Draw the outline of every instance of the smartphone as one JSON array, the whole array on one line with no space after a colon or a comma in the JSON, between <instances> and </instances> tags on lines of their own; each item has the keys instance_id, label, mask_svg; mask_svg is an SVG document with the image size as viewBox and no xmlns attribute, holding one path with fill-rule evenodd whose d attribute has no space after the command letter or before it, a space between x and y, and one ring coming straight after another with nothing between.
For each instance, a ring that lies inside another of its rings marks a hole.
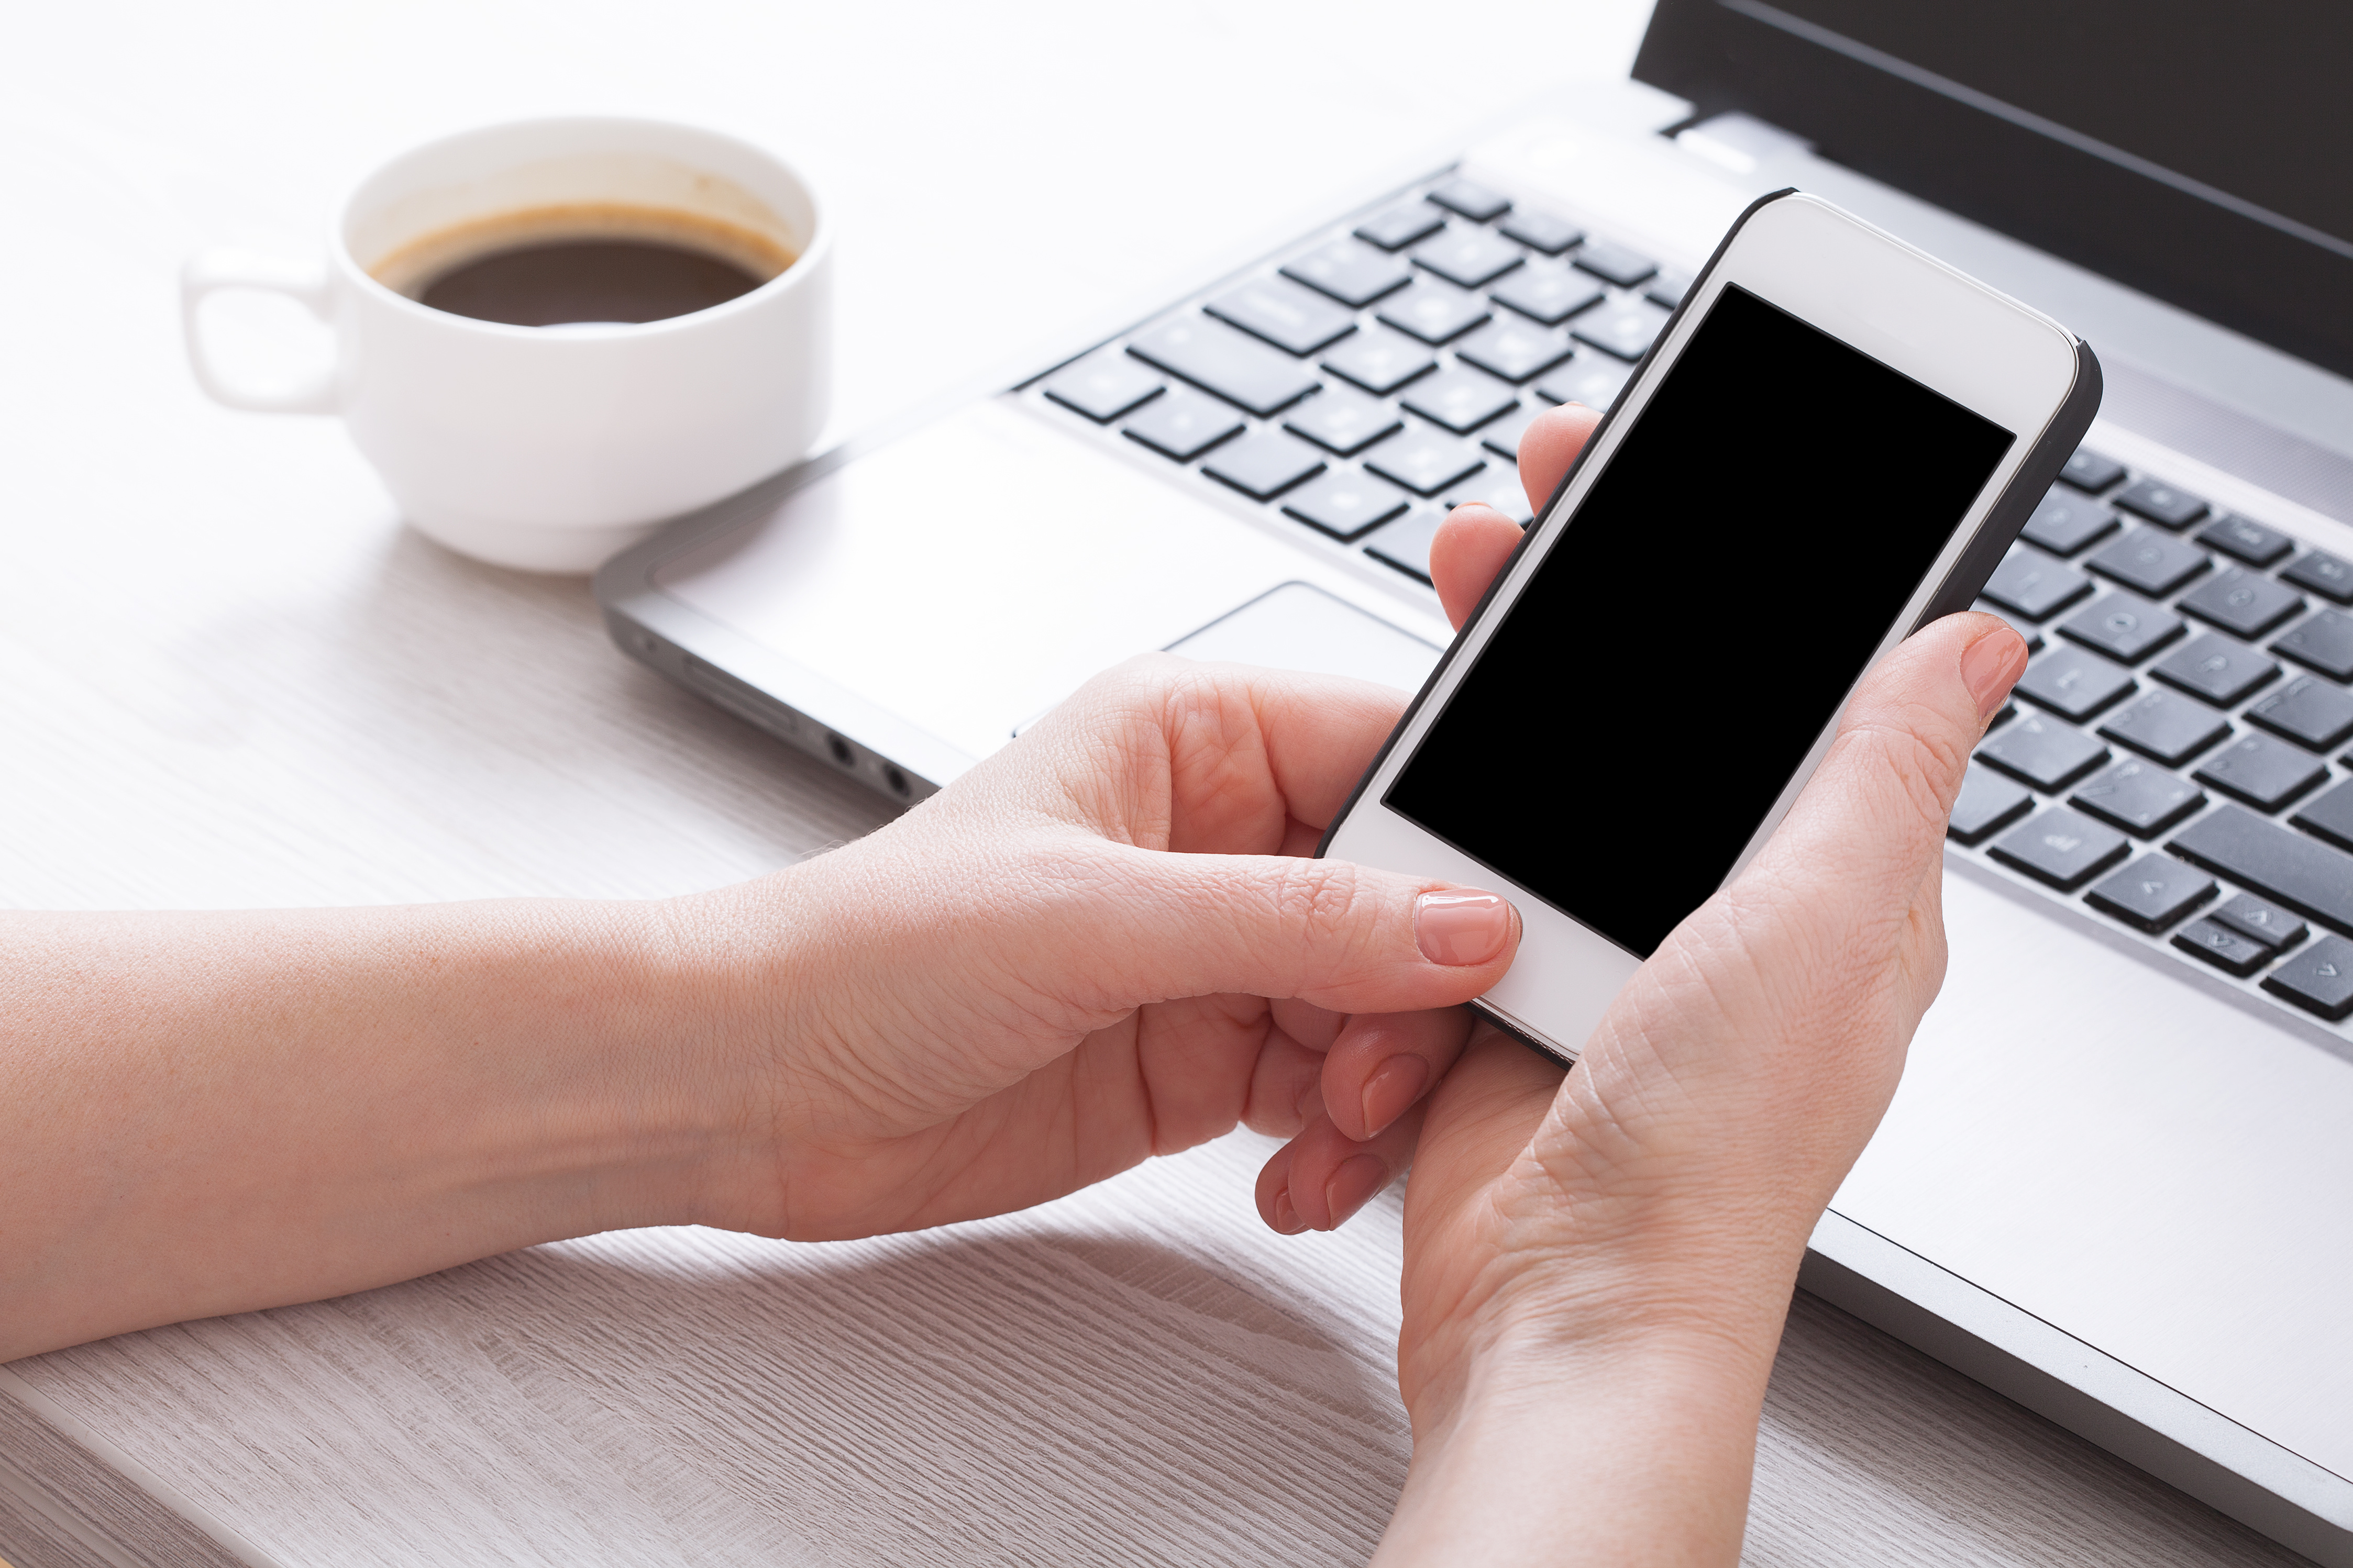
<instances>
[{"instance_id":1,"label":"smartphone","mask_svg":"<svg viewBox=\"0 0 2353 1568\"><path fill-rule=\"evenodd\" d=\"M1327 832L1319 854L1496 890L1519 905L1525 933L1513 969L1475 1006L1519 1037L1571 1062L1613 996L1673 927L1757 854L1827 751L1846 700L1866 670L1918 625L1969 605L2089 426L2100 400L2100 367L2087 346L2058 323L1818 198L1788 190L1758 200L1733 227Z\"/></svg>"}]
</instances>

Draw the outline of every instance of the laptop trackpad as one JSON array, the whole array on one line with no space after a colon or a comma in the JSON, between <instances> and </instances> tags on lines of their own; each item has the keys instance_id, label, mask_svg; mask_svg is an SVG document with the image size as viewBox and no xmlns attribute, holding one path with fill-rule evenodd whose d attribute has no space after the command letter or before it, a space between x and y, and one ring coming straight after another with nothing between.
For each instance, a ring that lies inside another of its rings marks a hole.
<instances>
[{"instance_id":1,"label":"laptop trackpad","mask_svg":"<svg viewBox=\"0 0 2353 1568\"><path fill-rule=\"evenodd\" d=\"M1356 677L1414 692L1425 681L1440 651L1430 644L1303 582L1290 582L1278 586L1170 645L1167 651L1198 659L1234 661L1314 673Z\"/></svg>"}]
</instances>

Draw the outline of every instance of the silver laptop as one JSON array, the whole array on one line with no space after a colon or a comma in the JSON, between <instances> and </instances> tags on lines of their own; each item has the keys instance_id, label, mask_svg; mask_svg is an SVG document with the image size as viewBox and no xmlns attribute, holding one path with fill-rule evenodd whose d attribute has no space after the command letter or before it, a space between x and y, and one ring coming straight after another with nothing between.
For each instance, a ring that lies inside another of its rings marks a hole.
<instances>
[{"instance_id":1,"label":"silver laptop","mask_svg":"<svg viewBox=\"0 0 2353 1568\"><path fill-rule=\"evenodd\" d=\"M2320 1561L2353 1564L2353 188L2337 109L2353 51L2321 5L2257 28L2123 4L1884 8L1850 0L1661 0L1630 84L1526 115L1444 166L1409 170L1357 210L1305 216L1294 241L1089 340L1042 348L1034 378L817 460L676 527L607 567L597 589L622 648L707 698L902 801L944 786L1105 665L1157 647L1419 684L1451 636L1426 576L1430 535L1450 504L1479 498L1526 517L1512 459L1525 421L1552 403L1609 404L1736 213L1783 184L1817 191L2060 318L2092 342L2109 374L2104 416L1986 592L2038 648L2012 710L1986 739L1952 824L1946 898L1953 961L1889 1119L1817 1230L1803 1284ZM1631 648L1584 693L1599 735L1615 703L1677 700L1705 723L1704 694L1646 691ZM1668 637L1684 544L1662 536L1655 577L1620 589L1655 599ZM1813 496L1758 475L1758 513L1798 533Z\"/></svg>"}]
</instances>

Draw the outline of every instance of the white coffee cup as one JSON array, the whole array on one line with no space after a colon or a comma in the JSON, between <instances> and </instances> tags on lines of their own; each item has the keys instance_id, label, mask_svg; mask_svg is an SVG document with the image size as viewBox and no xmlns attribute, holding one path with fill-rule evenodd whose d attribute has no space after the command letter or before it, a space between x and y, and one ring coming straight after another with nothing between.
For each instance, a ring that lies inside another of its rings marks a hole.
<instances>
[{"instance_id":1,"label":"white coffee cup","mask_svg":"<svg viewBox=\"0 0 2353 1568\"><path fill-rule=\"evenodd\" d=\"M414 526L449 547L496 564L542 572L584 572L650 532L661 521L729 495L804 456L825 421L830 387L830 237L809 183L776 157L735 138L681 125L610 117L525 121L461 133L407 153L361 182L341 206L323 266L216 249L191 258L183 274L183 314L191 363L204 391L232 408L340 416ZM432 237L512 213L611 205L668 210L754 232L797 258L764 284L713 307L650 322L531 327L473 319L426 306L379 279L374 271ZM206 298L230 288L289 294L333 326L334 359L308 384L284 390L240 386L220 374L199 327Z\"/></svg>"}]
</instances>

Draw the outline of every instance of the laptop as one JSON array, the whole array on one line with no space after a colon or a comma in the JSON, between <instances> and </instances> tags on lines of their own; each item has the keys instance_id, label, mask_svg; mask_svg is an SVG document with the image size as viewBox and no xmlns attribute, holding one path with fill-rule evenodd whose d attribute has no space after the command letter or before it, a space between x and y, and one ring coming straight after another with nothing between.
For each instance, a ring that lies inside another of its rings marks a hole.
<instances>
[{"instance_id":1,"label":"laptop","mask_svg":"<svg viewBox=\"0 0 2353 1568\"><path fill-rule=\"evenodd\" d=\"M2260 27L2224 11L2132 5L1887 7L1850 0L1660 0L1630 83L1530 111L1349 210L1303 214L1293 239L1118 325L1039 352L1035 375L822 457L668 530L606 567L596 587L618 646L666 676L897 800L919 801L1005 743L1100 668L1147 648L1419 683L1451 637L1427 580L1430 537L1449 505L1476 498L1526 518L1513 460L1525 422L1554 403L1609 404L1735 214L1779 185L1813 190L2057 317L2092 342L2108 375L2104 414L1986 591L2036 649L2011 709L1984 741L1952 821L1946 885L1951 968L1886 1121L1815 1232L1803 1285L2316 1560L2353 1565L2353 193L2338 100L2353 33L2316 2L2276 8ZM1759 475L1759 511L1787 528L1807 500ZM1662 538L1653 594L1670 629L1678 542ZM1590 703L1651 700L1634 659Z\"/></svg>"}]
</instances>

